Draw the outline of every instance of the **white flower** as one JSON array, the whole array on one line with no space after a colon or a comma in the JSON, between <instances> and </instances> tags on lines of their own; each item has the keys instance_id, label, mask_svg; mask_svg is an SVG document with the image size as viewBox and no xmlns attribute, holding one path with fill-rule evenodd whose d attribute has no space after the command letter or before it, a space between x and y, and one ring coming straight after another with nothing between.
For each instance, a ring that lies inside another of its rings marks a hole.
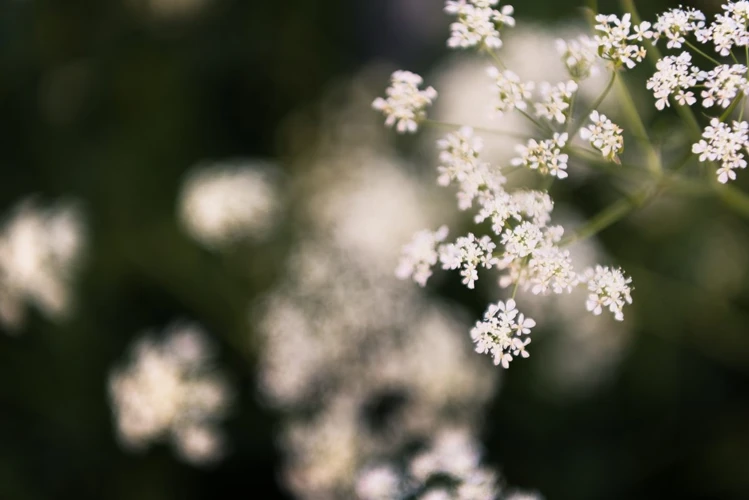
<instances>
[{"instance_id":1,"label":"white flower","mask_svg":"<svg viewBox=\"0 0 749 500\"><path fill-rule=\"evenodd\" d=\"M228 162L205 167L199 167L189 173L183 183L178 204L179 213L182 224L189 235L202 245L211 248L219 248L228 246L244 238L259 240L267 236L277 217L280 208L278 188L272 179L269 167L259 162Z\"/></svg>"},{"instance_id":2,"label":"white flower","mask_svg":"<svg viewBox=\"0 0 749 500\"><path fill-rule=\"evenodd\" d=\"M595 110L591 112L590 117L592 124L580 130L581 139L588 140L593 147L601 152L604 158L610 161L614 161L619 153L623 150L623 139L622 134L623 130L615 124L604 115Z\"/></svg>"},{"instance_id":3,"label":"white flower","mask_svg":"<svg viewBox=\"0 0 749 500\"><path fill-rule=\"evenodd\" d=\"M705 16L701 11L691 8L685 8L682 7L669 10L659 15L656 22L653 27L655 32L654 39L656 42L660 37L664 37L668 40L666 48L681 48L685 40L685 35L703 28L704 26Z\"/></svg>"},{"instance_id":4,"label":"white flower","mask_svg":"<svg viewBox=\"0 0 749 500\"><path fill-rule=\"evenodd\" d=\"M379 465L381 466L371 467L363 471L358 478L355 486L356 490L356 498L360 500L390 500L399 496L399 484L401 479L396 471L390 465Z\"/></svg>"},{"instance_id":5,"label":"white flower","mask_svg":"<svg viewBox=\"0 0 749 500\"><path fill-rule=\"evenodd\" d=\"M657 72L647 81L646 88L652 89L656 100L655 107L660 110L669 105L669 97L676 93L676 99L681 104L692 105L696 100L692 92L685 92L685 90L696 85L705 78L705 74L691 64L691 53L683 52L678 56L668 56L661 59L656 63Z\"/></svg>"},{"instance_id":6,"label":"white flower","mask_svg":"<svg viewBox=\"0 0 749 500\"><path fill-rule=\"evenodd\" d=\"M427 230L423 230L416 233L411 242L403 247L402 254L399 264L396 270L396 276L401 279L412 277L416 283L423 287L425 286L428 279L432 274L431 267L436 264L439 256L436 249L437 243L444 241L448 233L448 228L442 225L438 230L434 232Z\"/></svg>"},{"instance_id":7,"label":"white flower","mask_svg":"<svg viewBox=\"0 0 749 500\"><path fill-rule=\"evenodd\" d=\"M450 25L451 35L447 43L450 48L467 48L477 46L490 49L500 48L503 44L500 35L500 29L505 25L512 27L516 24L513 17L514 9L509 5L504 6L499 10L492 9L499 1L476 0L462 1L454 1L448 0L445 7L445 12L457 16L457 21Z\"/></svg>"},{"instance_id":8,"label":"white flower","mask_svg":"<svg viewBox=\"0 0 749 500\"><path fill-rule=\"evenodd\" d=\"M532 223L541 226L545 226L550 220L554 204L552 199L546 192L534 190L520 190L512 193L512 200L518 207L522 215L528 217Z\"/></svg>"},{"instance_id":9,"label":"white flower","mask_svg":"<svg viewBox=\"0 0 749 500\"><path fill-rule=\"evenodd\" d=\"M554 245L544 245L532 253L528 265L528 271L527 283L531 288L532 294L546 294L550 290L558 295L565 292L569 293L579 282L579 278L573 268L569 252Z\"/></svg>"},{"instance_id":10,"label":"white flower","mask_svg":"<svg viewBox=\"0 0 749 500\"><path fill-rule=\"evenodd\" d=\"M494 193L494 195L482 201L482 205L480 210L474 219L476 223L480 223L487 219L491 219L492 223L492 230L497 234L501 234L504 228L505 222L510 219L514 219L518 221L521 219L521 206L516 202L515 197L504 191Z\"/></svg>"},{"instance_id":11,"label":"white flower","mask_svg":"<svg viewBox=\"0 0 749 500\"><path fill-rule=\"evenodd\" d=\"M613 269L599 265L594 269L589 267L580 278L581 282L587 283L589 294L586 304L587 310L599 316L604 308L608 308L617 321L623 321L623 306L632 303L630 284L631 278L624 276L622 269Z\"/></svg>"},{"instance_id":12,"label":"white flower","mask_svg":"<svg viewBox=\"0 0 749 500\"><path fill-rule=\"evenodd\" d=\"M598 67L595 65L598 60L597 45L595 41L589 37L582 35L575 39L571 40L556 39L556 47L569 73L570 77L577 81L583 80L598 73Z\"/></svg>"},{"instance_id":13,"label":"white flower","mask_svg":"<svg viewBox=\"0 0 749 500\"><path fill-rule=\"evenodd\" d=\"M391 79L391 86L386 89L387 99L377 97L372 104L373 108L383 112L386 117L385 125L389 127L396 125L396 129L399 133L416 132L418 128L418 123L426 117L425 108L433 103L437 96L436 90L430 86L423 90L419 90L419 86L423 83L423 79L418 75L408 71L400 71L393 72Z\"/></svg>"},{"instance_id":14,"label":"white flower","mask_svg":"<svg viewBox=\"0 0 749 500\"><path fill-rule=\"evenodd\" d=\"M525 110L527 106L526 100L530 99L532 95L531 92L534 86L533 82L523 83L515 73L509 70L501 71L492 66L487 69L488 74L495 82L493 88L497 97L494 104L494 109L500 116L505 112L515 109Z\"/></svg>"},{"instance_id":15,"label":"white flower","mask_svg":"<svg viewBox=\"0 0 749 500\"><path fill-rule=\"evenodd\" d=\"M477 352L492 355L495 365L502 364L503 368L508 368L513 358L519 356L526 357L530 356L525 348L530 342L530 338L520 339L520 335L528 335L535 325L535 321L519 313L514 300L510 299L506 303L501 301L496 304L491 304L487 310L482 321L478 321L471 331L471 335Z\"/></svg>"},{"instance_id":16,"label":"white flower","mask_svg":"<svg viewBox=\"0 0 749 500\"><path fill-rule=\"evenodd\" d=\"M740 91L746 93L749 88L749 83L746 78L747 67L740 64L733 65L721 65L716 67L712 70L703 74L705 90L700 93L703 100L703 106L707 108L716 104L724 108L728 107Z\"/></svg>"},{"instance_id":17,"label":"white flower","mask_svg":"<svg viewBox=\"0 0 749 500\"><path fill-rule=\"evenodd\" d=\"M513 260L523 258L531 254L535 249L539 247L544 239L544 236L541 228L529 221L525 221L514 228L507 228L501 238L501 242L505 247L505 258L510 255Z\"/></svg>"},{"instance_id":18,"label":"white flower","mask_svg":"<svg viewBox=\"0 0 749 500\"><path fill-rule=\"evenodd\" d=\"M169 438L186 461L198 464L217 460L223 452L222 438L215 422L224 415L230 400L228 388L223 380L212 372L210 349L202 331L194 326L171 327L167 338L162 342L157 342L150 338L143 338L135 344L129 365L114 372L110 378L109 387L118 434L124 445L134 449L144 448L152 441Z\"/></svg>"},{"instance_id":19,"label":"white flower","mask_svg":"<svg viewBox=\"0 0 749 500\"><path fill-rule=\"evenodd\" d=\"M728 2L722 6L726 13L716 15L714 22L708 27L696 31L697 40L702 43L713 42L715 49L721 56L728 56L734 46L745 46L749 45L749 31L747 31L747 25L749 22L749 2L745 1L739 1L735 2Z\"/></svg>"},{"instance_id":20,"label":"white flower","mask_svg":"<svg viewBox=\"0 0 749 500\"><path fill-rule=\"evenodd\" d=\"M541 94L542 101L534 104L536 116L550 120L555 120L561 124L565 123L567 119L565 112L570 106L570 102L574 93L578 90L578 86L575 81L571 80L566 82L561 82L553 86L547 82L542 82L539 89Z\"/></svg>"},{"instance_id":21,"label":"white flower","mask_svg":"<svg viewBox=\"0 0 749 500\"><path fill-rule=\"evenodd\" d=\"M440 151L439 158L442 164L437 167L438 173L438 185L447 186L453 181L462 182L476 170L479 159L479 154L483 146L482 138L473 136L473 129L469 127L463 127L456 132L449 133L442 139L437 141L437 146Z\"/></svg>"},{"instance_id":22,"label":"white flower","mask_svg":"<svg viewBox=\"0 0 749 500\"><path fill-rule=\"evenodd\" d=\"M595 20L598 24L594 27L598 33L595 37L601 57L612 62L617 66L624 65L631 69L639 62L643 60L646 54L644 47L635 43L629 43L633 41L640 42L648 38L652 38L653 33L650 29L650 23L643 22L635 26L632 34L631 14L627 13L620 19L615 15L606 15L602 14L596 15Z\"/></svg>"},{"instance_id":23,"label":"white flower","mask_svg":"<svg viewBox=\"0 0 749 500\"><path fill-rule=\"evenodd\" d=\"M516 150L521 156L511 160L511 164L515 166L524 166L534 170L538 170L541 174L554 176L560 179L565 179L568 175L566 171L569 156L561 151L566 144L568 137L567 133L555 133L552 139L537 141L531 138L526 145L517 145Z\"/></svg>"},{"instance_id":24,"label":"white flower","mask_svg":"<svg viewBox=\"0 0 749 500\"><path fill-rule=\"evenodd\" d=\"M439 158L442 163L437 169L439 174L438 181L440 185L446 186L455 181L460 186L457 194L459 209L465 210L471 207L474 199L478 198L480 204L492 199L498 193L503 191L502 187L506 180L498 168L494 168L489 164L479 160L479 153L483 146L481 138L473 136L473 130L469 127L463 127L459 131L448 134L436 143L440 152Z\"/></svg>"},{"instance_id":25,"label":"white flower","mask_svg":"<svg viewBox=\"0 0 749 500\"><path fill-rule=\"evenodd\" d=\"M748 131L749 123L734 121L731 128L717 118L713 118L702 134L703 139L692 145L692 152L699 155L699 161L721 162L717 172L719 182L725 183L736 178L735 169L746 168L747 164L743 151L749 147Z\"/></svg>"},{"instance_id":26,"label":"white flower","mask_svg":"<svg viewBox=\"0 0 749 500\"><path fill-rule=\"evenodd\" d=\"M497 245L486 235L480 238L476 238L471 232L467 236L458 238L454 244L441 245L439 249L439 256L443 269L455 269L462 268L460 273L463 278L463 282L468 288L473 289L478 278L477 267L482 266L487 269L492 267L496 263L496 259L492 254Z\"/></svg>"},{"instance_id":27,"label":"white flower","mask_svg":"<svg viewBox=\"0 0 749 500\"><path fill-rule=\"evenodd\" d=\"M74 275L83 254L85 239L85 229L82 215L73 204L65 202L46 208L38 206L31 200L24 200L17 205L12 214L0 229L0 322L11 331L22 326L25 319L25 303L33 305L52 320L63 318L69 310L72 300L72 287Z\"/></svg>"}]
</instances>

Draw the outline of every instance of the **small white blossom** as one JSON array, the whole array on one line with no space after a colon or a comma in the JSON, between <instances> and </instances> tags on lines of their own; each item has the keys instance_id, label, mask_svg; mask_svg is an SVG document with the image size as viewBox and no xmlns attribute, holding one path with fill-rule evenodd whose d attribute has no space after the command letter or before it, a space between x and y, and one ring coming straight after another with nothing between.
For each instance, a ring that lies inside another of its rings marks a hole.
<instances>
[{"instance_id":1,"label":"small white blossom","mask_svg":"<svg viewBox=\"0 0 749 500\"><path fill-rule=\"evenodd\" d=\"M457 16L457 21L450 25L451 35L447 43L450 48L466 48L478 46L482 48L495 49L502 47L502 41L500 35L501 28L506 25L511 27L515 25L515 20L512 16L515 9L509 5L505 5L499 11L491 7L498 5L498 0L481 0L455 1L447 0L445 8L446 13Z\"/></svg>"},{"instance_id":2,"label":"small white blossom","mask_svg":"<svg viewBox=\"0 0 749 500\"><path fill-rule=\"evenodd\" d=\"M531 138L526 145L517 145L516 150L521 156L511 160L512 166L524 166L533 170L537 170L544 175L548 174L564 180L568 175L566 171L569 156L561 151L566 145L568 137L567 133L555 133L552 139L537 141Z\"/></svg>"},{"instance_id":3,"label":"small white blossom","mask_svg":"<svg viewBox=\"0 0 749 500\"><path fill-rule=\"evenodd\" d=\"M400 261L396 271L396 276L401 279L412 277L416 283L423 287L425 286L428 279L432 274L432 266L436 264L439 256L436 249L437 243L443 242L449 232L446 226L442 226L436 231L423 230L416 233L411 242L403 247Z\"/></svg>"},{"instance_id":4,"label":"small white blossom","mask_svg":"<svg viewBox=\"0 0 749 500\"><path fill-rule=\"evenodd\" d=\"M623 306L632 303L630 282L631 278L624 276L622 269L613 269L598 265L595 269L590 268L580 277L580 281L587 283L589 294L585 307L595 315L600 315L603 309L607 308L614 316L617 321L623 321Z\"/></svg>"},{"instance_id":5,"label":"small white blossom","mask_svg":"<svg viewBox=\"0 0 749 500\"><path fill-rule=\"evenodd\" d=\"M623 149L623 139L622 134L623 130L604 115L595 110L590 113L591 124L581 129L580 134L581 138L590 142L591 146L600 151L604 158L610 161L615 161L618 155Z\"/></svg>"},{"instance_id":6,"label":"small white blossom","mask_svg":"<svg viewBox=\"0 0 749 500\"><path fill-rule=\"evenodd\" d=\"M606 15L602 14L596 15L595 20L598 24L594 27L598 33L595 37L601 57L612 62L617 66L624 65L631 69L639 62L643 60L646 54L645 48L633 42L641 42L645 39L654 37L649 22L643 22L633 27L631 21L631 16L628 12L620 19L615 15Z\"/></svg>"},{"instance_id":7,"label":"small white blossom","mask_svg":"<svg viewBox=\"0 0 749 500\"><path fill-rule=\"evenodd\" d=\"M742 151L749 148L748 132L749 126L748 122L740 122L734 121L731 128L717 118L713 118L702 134L703 139L692 145L692 152L700 155L698 159L702 162L708 161L721 163L717 172L719 182L725 183L736 178L735 169L746 168L747 162Z\"/></svg>"},{"instance_id":8,"label":"small white blossom","mask_svg":"<svg viewBox=\"0 0 749 500\"><path fill-rule=\"evenodd\" d=\"M691 53L683 52L678 56L668 56L661 59L656 63L657 72L647 81L646 88L652 90L656 99L655 107L660 110L669 105L669 97L675 94L677 101L681 104L692 105L696 100L692 91L685 91L704 79L705 74L691 64Z\"/></svg>"},{"instance_id":9,"label":"small white blossom","mask_svg":"<svg viewBox=\"0 0 749 500\"><path fill-rule=\"evenodd\" d=\"M437 96L436 90L430 86L423 90L418 87L423 83L423 79L418 75L408 71L395 71L391 77L391 86L386 89L387 99L379 97L372 102L372 108L383 112L386 117L385 125L389 127L396 125L396 129L399 133L416 132L418 128L418 123L426 117L425 107L433 103Z\"/></svg>"},{"instance_id":10,"label":"small white blossom","mask_svg":"<svg viewBox=\"0 0 749 500\"><path fill-rule=\"evenodd\" d=\"M555 120L561 124L565 123L567 119L565 112L569 107L573 94L578 90L578 86L575 81L571 80L566 82L561 82L553 86L547 82L542 82L539 88L542 100L534 105L536 116L550 120Z\"/></svg>"},{"instance_id":11,"label":"small white blossom","mask_svg":"<svg viewBox=\"0 0 749 500\"><path fill-rule=\"evenodd\" d=\"M516 309L516 305L514 299L509 299L506 303L501 301L496 304L491 304L487 310L482 321L478 321L471 331L471 337L475 345L476 352L490 354L493 358L495 366L500 364L507 369L513 358L519 356L526 358L530 355L525 348L530 342L530 338L521 339L521 335L528 335L536 323L533 319L527 318Z\"/></svg>"},{"instance_id":12,"label":"small white blossom","mask_svg":"<svg viewBox=\"0 0 749 500\"><path fill-rule=\"evenodd\" d=\"M685 8L681 7L669 10L659 15L656 22L653 26L654 30L654 41L657 41L660 37L664 37L668 40L667 44L667 48L681 48L687 34L704 28L705 15L700 11L692 8Z\"/></svg>"},{"instance_id":13,"label":"small white blossom","mask_svg":"<svg viewBox=\"0 0 749 500\"><path fill-rule=\"evenodd\" d=\"M724 108L728 107L740 91L746 93L749 88L749 83L746 78L747 67L740 64L733 65L721 65L708 72L703 74L705 90L700 93L703 100L703 106L707 108L716 104Z\"/></svg>"},{"instance_id":14,"label":"small white blossom","mask_svg":"<svg viewBox=\"0 0 749 500\"><path fill-rule=\"evenodd\" d=\"M597 50L598 47L595 41L589 37L582 35L577 38L568 41L561 39L556 39L556 47L569 73L570 77L577 81L583 80L598 73L598 68L595 63L599 60Z\"/></svg>"},{"instance_id":15,"label":"small white blossom","mask_svg":"<svg viewBox=\"0 0 749 500\"><path fill-rule=\"evenodd\" d=\"M497 97L494 103L494 110L501 116L505 112L515 109L525 110L527 106L526 100L531 98L534 86L533 82L523 83L515 73L509 70L501 71L492 66L487 69L488 74L495 82L493 88Z\"/></svg>"},{"instance_id":16,"label":"small white blossom","mask_svg":"<svg viewBox=\"0 0 749 500\"><path fill-rule=\"evenodd\" d=\"M492 267L496 263L496 259L492 254L497 245L486 235L478 239L471 232L467 236L458 238L454 244L441 245L439 249L439 256L443 269L455 269L462 268L460 273L463 278L463 282L468 288L473 289L478 278L477 267L482 266L487 269Z\"/></svg>"}]
</instances>

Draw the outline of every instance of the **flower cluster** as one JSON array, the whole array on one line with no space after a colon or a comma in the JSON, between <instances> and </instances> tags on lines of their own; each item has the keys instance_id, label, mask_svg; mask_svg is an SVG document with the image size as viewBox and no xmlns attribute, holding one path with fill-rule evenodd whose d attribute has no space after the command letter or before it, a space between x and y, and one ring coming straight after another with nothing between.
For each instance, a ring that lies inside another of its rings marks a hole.
<instances>
[{"instance_id":1,"label":"flower cluster","mask_svg":"<svg viewBox=\"0 0 749 500\"><path fill-rule=\"evenodd\" d=\"M624 305L632 303L630 282L631 284L631 278L625 276L621 269L612 269L607 267L597 266L595 269L589 269L584 275L583 279L587 284L589 295L586 304L587 309L597 315L601 314L602 310L607 308L613 313L616 320L623 321L623 314L622 309Z\"/></svg>"},{"instance_id":2,"label":"flower cluster","mask_svg":"<svg viewBox=\"0 0 749 500\"><path fill-rule=\"evenodd\" d=\"M74 205L65 202L46 208L38 206L30 199L19 203L13 213L0 229L0 322L11 331L22 327L26 316L25 303L31 304L52 319L61 319L68 311L72 303L71 291L74 274L84 250L85 234L82 215Z\"/></svg>"},{"instance_id":3,"label":"flower cluster","mask_svg":"<svg viewBox=\"0 0 749 500\"><path fill-rule=\"evenodd\" d=\"M512 16L515 8L509 5L505 5L499 11L494 8L500 0L448 0L444 9L446 13L457 16L457 21L450 25L451 35L447 43L450 48L458 48L480 47L488 49L496 49L502 47L502 41L500 35L501 28L505 25L512 27L515 25L515 20Z\"/></svg>"},{"instance_id":4,"label":"flower cluster","mask_svg":"<svg viewBox=\"0 0 749 500\"><path fill-rule=\"evenodd\" d=\"M692 146L692 151L699 156L700 161L720 162L716 173L720 183L725 183L736 178L735 170L747 166L742 150L746 149L745 123L740 119L729 126L725 123L736 104L743 101L749 91L748 68L733 56L734 64L721 64L697 48L686 38L692 34L697 43L714 45L715 51L722 56L729 56L733 47L745 47L749 45L749 1L736 1L723 4L724 13L716 15L712 23L706 24L704 13L692 8L672 9L660 15L654 26L656 39L667 38L667 48L681 48L684 44L693 48L716 65L710 70L702 70L693 63L691 54L685 51L676 56L665 56L656 63L656 71L647 83L647 88L653 91L656 108L660 110L669 105L669 99L673 97L681 106L693 106L698 100L695 95L698 89L702 108L720 107L724 110L719 118L713 118L702 134L702 139Z\"/></svg>"},{"instance_id":5,"label":"flower cluster","mask_svg":"<svg viewBox=\"0 0 749 500\"><path fill-rule=\"evenodd\" d=\"M525 348L531 341L529 337L522 336L530 334L531 328L535 326L535 321L518 312L514 299L509 299L506 303L501 301L496 304L490 305L486 312L482 321L478 321L470 333L473 340L476 345L476 352L485 353L492 355L495 366L500 364L507 369L513 357L521 356L527 359L529 355Z\"/></svg>"},{"instance_id":6,"label":"flower cluster","mask_svg":"<svg viewBox=\"0 0 749 500\"><path fill-rule=\"evenodd\" d=\"M158 342L148 337L139 340L133 347L131 363L111 375L109 387L118 434L123 444L132 449L143 449L152 441L168 438L174 443L180 455L189 462L201 464L219 459L223 453L223 439L215 424L226 412L230 399L226 383L212 371L210 349L201 329L195 326L183 325L169 328L165 341Z\"/></svg>"},{"instance_id":7,"label":"flower cluster","mask_svg":"<svg viewBox=\"0 0 749 500\"><path fill-rule=\"evenodd\" d=\"M695 31L696 39L702 43L706 43L713 42L716 52L723 56L728 56L734 46L739 47L745 47L749 45L749 32L746 27L749 23L749 2L742 0L734 2L728 2L722 6L725 13L716 15L714 22L710 25L705 27L701 27Z\"/></svg>"},{"instance_id":8,"label":"flower cluster","mask_svg":"<svg viewBox=\"0 0 749 500\"><path fill-rule=\"evenodd\" d=\"M571 80L566 82L561 82L553 86L547 82L542 82L539 89L541 94L541 101L534 104L536 116L549 120L554 120L563 125L568 118L565 112L570 108L570 104L574 93L578 90L578 86L575 81Z\"/></svg>"},{"instance_id":9,"label":"flower cluster","mask_svg":"<svg viewBox=\"0 0 749 500\"><path fill-rule=\"evenodd\" d=\"M552 139L538 141L534 139L530 139L526 145L517 145L516 150L521 156L510 161L513 166L522 166L530 168L532 170L538 170L541 174L554 176L560 179L565 179L568 175L566 171L568 159L568 155L562 152L568 140L568 133L555 133Z\"/></svg>"},{"instance_id":10,"label":"flower cluster","mask_svg":"<svg viewBox=\"0 0 749 500\"><path fill-rule=\"evenodd\" d=\"M678 56L668 56L661 59L656 63L656 71L652 77L647 80L646 88L652 90L656 99L655 106L659 111L670 105L669 99L672 95L680 105L691 105L697 102L693 92L688 90L696 85L706 77L699 69L692 65L692 55L687 52L683 52Z\"/></svg>"},{"instance_id":11,"label":"flower cluster","mask_svg":"<svg viewBox=\"0 0 749 500\"><path fill-rule=\"evenodd\" d=\"M673 8L659 15L653 26L654 32L654 41L658 41L662 37L668 39L667 48L681 48L686 41L685 36L689 33L695 32L704 28L705 16L701 11L691 8Z\"/></svg>"},{"instance_id":12,"label":"flower cluster","mask_svg":"<svg viewBox=\"0 0 749 500\"><path fill-rule=\"evenodd\" d=\"M508 494L502 490L501 482L496 473L481 463L481 451L475 438L466 429L454 428L445 428L440 430L425 448L415 453L410 454L404 467L399 466L397 461L373 464L362 472L357 479L356 492L359 500L384 500L410 498L421 500L493 500L499 498L505 498L509 500L539 500L538 494L516 492Z\"/></svg>"},{"instance_id":13,"label":"flower cluster","mask_svg":"<svg viewBox=\"0 0 749 500\"><path fill-rule=\"evenodd\" d=\"M272 178L272 168L264 163L256 161L223 163L197 168L188 173L181 189L178 209L182 225L190 236L206 247L217 249L223 248L243 239L261 240L268 235L277 218L280 206L277 186Z\"/></svg>"},{"instance_id":14,"label":"flower cluster","mask_svg":"<svg viewBox=\"0 0 749 500\"><path fill-rule=\"evenodd\" d=\"M581 139L588 140L593 147L601 152L604 158L610 161L616 161L618 154L622 152L623 148L623 139L622 134L623 130L604 115L594 110L589 117L592 124L585 127L580 130Z\"/></svg>"},{"instance_id":15,"label":"flower cluster","mask_svg":"<svg viewBox=\"0 0 749 500\"><path fill-rule=\"evenodd\" d=\"M489 164L480 160L479 154L484 145L481 138L474 135L473 129L469 127L462 127L459 131L449 134L437 142L437 146L440 151L439 159L442 165L438 166L438 183L443 186L447 186L454 182L460 187L457 194L459 209L465 210L471 207L476 198L482 206L491 197L491 193L501 192L506 179L497 169L492 169Z\"/></svg>"},{"instance_id":16,"label":"flower cluster","mask_svg":"<svg viewBox=\"0 0 749 500\"><path fill-rule=\"evenodd\" d=\"M404 253L408 255L409 259L402 259L396 271L396 276L402 279L412 277L420 285L424 287L428 279L432 274L431 267L437 263L439 256L436 249L437 244L446 238L448 230L447 226L441 226L438 230L434 232L427 230L420 231L414 236L413 241L404 247Z\"/></svg>"},{"instance_id":17,"label":"flower cluster","mask_svg":"<svg viewBox=\"0 0 749 500\"><path fill-rule=\"evenodd\" d=\"M734 121L732 127L714 117L705 129L702 135L703 139L693 145L692 152L699 155L700 161L720 162L720 166L717 171L718 181L725 184L728 180L735 180L736 176L735 169L745 169L747 165L743 152L749 149L749 139L748 135L749 123Z\"/></svg>"},{"instance_id":18,"label":"flower cluster","mask_svg":"<svg viewBox=\"0 0 749 500\"><path fill-rule=\"evenodd\" d=\"M595 38L601 57L612 62L617 66L624 65L630 69L643 60L646 54L645 48L637 43L653 37L650 23L646 21L633 26L631 20L631 16L628 12L620 18L613 14L609 15L600 14L595 16L597 34Z\"/></svg>"},{"instance_id":19,"label":"flower cluster","mask_svg":"<svg viewBox=\"0 0 749 500\"><path fill-rule=\"evenodd\" d=\"M596 41L587 36L579 36L578 38L570 40L556 39L556 48L561 57L570 76L576 81L580 81L585 79L598 73L598 68L596 64L598 62L597 45Z\"/></svg>"},{"instance_id":20,"label":"flower cluster","mask_svg":"<svg viewBox=\"0 0 749 500\"><path fill-rule=\"evenodd\" d=\"M496 98L494 108L497 114L501 116L505 112L515 109L524 110L528 107L526 101L531 98L534 86L534 82L522 82L518 76L510 70L500 71L496 67L492 66L487 69L488 76L493 79L495 83L493 89L496 93Z\"/></svg>"},{"instance_id":21,"label":"flower cluster","mask_svg":"<svg viewBox=\"0 0 749 500\"><path fill-rule=\"evenodd\" d=\"M386 120L385 124L389 127L396 125L396 129L399 133L416 132L418 125L426 116L425 110L426 106L431 105L438 95L436 91L432 86L420 91L419 87L424 82L420 76L408 71L397 71L392 74L390 87L386 90L387 99L378 98L373 101L372 105L374 109L381 111L385 114Z\"/></svg>"}]
</instances>

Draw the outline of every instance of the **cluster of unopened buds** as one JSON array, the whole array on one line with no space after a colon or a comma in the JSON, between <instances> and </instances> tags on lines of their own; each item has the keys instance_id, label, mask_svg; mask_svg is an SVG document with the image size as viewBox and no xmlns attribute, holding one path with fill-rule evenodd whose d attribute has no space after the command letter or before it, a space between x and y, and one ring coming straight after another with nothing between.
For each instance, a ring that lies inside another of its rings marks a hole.
<instances>
[{"instance_id":1,"label":"cluster of unopened buds","mask_svg":"<svg viewBox=\"0 0 749 500\"><path fill-rule=\"evenodd\" d=\"M555 83L525 81L502 63L502 29L515 25L512 6L499 6L499 0L447 0L445 12L458 18L450 27L449 47L459 49L473 48L490 57L487 82L495 96L487 111L499 116L515 112L525 117L539 134L516 146L517 156L506 166L493 165L481 158L485 139L498 130L458 127L436 143L439 150L438 184L456 186L459 209L475 211L474 223L490 222L491 234L468 233L448 242L448 228L420 231L404 249L396 274L425 286L434 266L459 271L464 285L472 289L479 278L479 270L494 269L499 272L498 284L512 294L506 300L490 305L483 319L470 331L477 352L491 354L495 363L507 367L515 356L528 357L529 334L536 322L516 310L515 293L520 288L537 295L569 293L575 286L588 289L587 310L597 315L607 310L621 322L624 306L631 303L631 279L619 268L600 266L579 271L573 268L567 244L606 228L638 205L603 212L570 237L564 237L564 228L550 223L554 204L547 191L554 179L567 179L570 158L604 166L606 172L628 170L621 157L624 151L624 130L601 112L599 108L623 72L651 57L656 70L643 86L653 93L655 109L662 111L673 106L691 128L684 131L686 158L666 167L648 139L646 128L637 112L625 114L634 137L644 150L651 184L634 197L641 202L659 192L665 175L677 172L695 158L706 168L715 168L719 184L736 178L736 170L745 168L749 142L749 124L741 119L749 85L747 65L739 63L734 50L743 46L742 55L749 60L749 1L728 2L711 23L702 12L689 8L672 9L658 16L656 22L639 21L636 11L619 16L595 14L594 36L557 41L557 49L570 79ZM415 133L421 125L448 125L426 119L426 110L438 96L431 86L421 91L422 77L406 71L396 71L386 99L376 98L372 107L385 113L387 126L395 125L399 133ZM506 175L518 169L529 169L544 177L541 189L508 189ZM608 83L596 100L585 99L580 90L590 77L604 71L609 75ZM700 127L697 116L718 108L719 114ZM659 41L669 49L679 49L681 53L663 56L659 52ZM618 88L632 101L625 82L620 80ZM704 59L706 67L697 67L692 56ZM690 107L699 105L705 109L695 113Z\"/></svg>"}]
</instances>

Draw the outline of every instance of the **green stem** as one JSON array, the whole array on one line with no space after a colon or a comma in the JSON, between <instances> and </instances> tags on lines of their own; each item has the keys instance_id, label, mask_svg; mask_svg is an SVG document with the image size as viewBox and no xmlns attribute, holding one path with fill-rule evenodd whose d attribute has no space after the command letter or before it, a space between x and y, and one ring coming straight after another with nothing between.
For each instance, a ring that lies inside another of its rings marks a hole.
<instances>
[{"instance_id":1,"label":"green stem","mask_svg":"<svg viewBox=\"0 0 749 500\"><path fill-rule=\"evenodd\" d=\"M545 133L549 133L550 131L549 127L546 126L534 118L529 114L523 110L517 109L518 112L525 117L539 129Z\"/></svg>"},{"instance_id":2,"label":"green stem","mask_svg":"<svg viewBox=\"0 0 749 500\"><path fill-rule=\"evenodd\" d=\"M581 228L569 237L564 239L560 242L560 246L566 246L575 242L585 239L598 233L620 220L633 210L641 206L659 191L652 186L647 186L638 191L629 198L623 198L617 201L608 207L591 219Z\"/></svg>"},{"instance_id":3,"label":"green stem","mask_svg":"<svg viewBox=\"0 0 749 500\"><path fill-rule=\"evenodd\" d=\"M478 132L496 135L500 135L522 139L527 139L527 135L503 130L480 127L470 126L474 131ZM428 119L424 119L421 123L427 126L448 128L453 129L459 129L466 125Z\"/></svg>"},{"instance_id":4,"label":"green stem","mask_svg":"<svg viewBox=\"0 0 749 500\"><path fill-rule=\"evenodd\" d=\"M633 99L625 82L620 79L618 89L619 89L620 101L623 107L624 114L634 131L634 135L640 138L645 146L647 158L647 168L655 175L659 174L662 170L661 160L658 154L655 150L650 139L645 126L640 117Z\"/></svg>"},{"instance_id":5,"label":"green stem","mask_svg":"<svg viewBox=\"0 0 749 500\"><path fill-rule=\"evenodd\" d=\"M685 44L693 50L707 59L711 62L716 65L721 65L721 63L703 51L693 44L688 40L685 40Z\"/></svg>"},{"instance_id":6,"label":"green stem","mask_svg":"<svg viewBox=\"0 0 749 500\"><path fill-rule=\"evenodd\" d=\"M719 118L720 121L723 122L728 118L735 109L743 97L743 93L740 92L734 99L728 107Z\"/></svg>"}]
</instances>

